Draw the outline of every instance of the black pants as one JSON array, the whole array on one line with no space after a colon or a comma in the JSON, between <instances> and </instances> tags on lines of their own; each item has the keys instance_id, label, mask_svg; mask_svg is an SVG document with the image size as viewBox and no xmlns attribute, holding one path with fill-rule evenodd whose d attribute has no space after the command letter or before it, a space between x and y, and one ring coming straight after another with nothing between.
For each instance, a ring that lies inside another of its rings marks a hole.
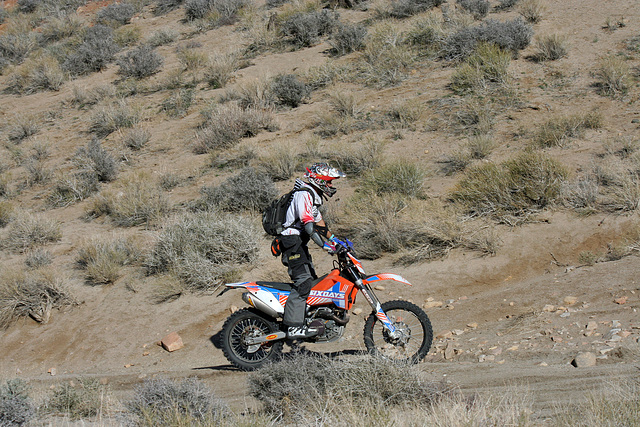
<instances>
[{"instance_id":1,"label":"black pants","mask_svg":"<svg viewBox=\"0 0 640 427\"><path fill-rule=\"evenodd\" d=\"M313 281L317 278L312 262L311 256L308 249L308 238L305 239L298 235L287 235L281 237L282 251L282 263L288 267L288 273L293 283L291 292L285 305L283 323L288 326L302 326L304 322L306 303L307 298L313 285Z\"/></svg>"}]
</instances>

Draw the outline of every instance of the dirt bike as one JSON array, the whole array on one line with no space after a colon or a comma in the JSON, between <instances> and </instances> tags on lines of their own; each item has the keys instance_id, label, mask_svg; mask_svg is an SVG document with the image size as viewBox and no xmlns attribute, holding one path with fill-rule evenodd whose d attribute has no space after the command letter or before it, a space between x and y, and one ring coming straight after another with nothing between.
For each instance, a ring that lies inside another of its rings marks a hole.
<instances>
[{"instance_id":1,"label":"dirt bike","mask_svg":"<svg viewBox=\"0 0 640 427\"><path fill-rule=\"evenodd\" d=\"M401 276L390 273L367 275L360 261L355 257L352 242L336 240L335 249L329 253L336 256L332 271L316 280L307 300L305 322L308 327L318 330L317 335L301 340L305 342L332 342L341 338L349 319L348 313L355 302L356 296L360 290L373 310L364 325L364 344L371 354L398 361L417 363L425 357L432 343L433 335L431 323L426 313L418 306L407 301L395 300L381 304L373 291L372 284L386 280L391 280L412 286L409 282ZM225 357L236 367L243 370L254 370L280 357L287 334L287 327L278 320L282 318L285 304L292 286L288 283L256 281L252 282L228 283L219 296L231 289L245 289L242 298L250 307L236 311L225 321L222 331L222 347Z\"/></svg>"}]
</instances>

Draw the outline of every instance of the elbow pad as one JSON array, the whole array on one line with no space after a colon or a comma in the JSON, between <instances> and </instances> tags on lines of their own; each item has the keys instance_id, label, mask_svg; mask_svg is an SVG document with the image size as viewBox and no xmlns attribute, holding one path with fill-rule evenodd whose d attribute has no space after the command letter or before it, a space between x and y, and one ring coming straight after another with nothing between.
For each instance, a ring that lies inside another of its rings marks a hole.
<instances>
[{"instance_id":1,"label":"elbow pad","mask_svg":"<svg viewBox=\"0 0 640 427\"><path fill-rule=\"evenodd\" d=\"M317 232L314 227L314 222L310 222L304 225L305 231L310 237L318 246L323 247L323 241L319 234Z\"/></svg>"}]
</instances>

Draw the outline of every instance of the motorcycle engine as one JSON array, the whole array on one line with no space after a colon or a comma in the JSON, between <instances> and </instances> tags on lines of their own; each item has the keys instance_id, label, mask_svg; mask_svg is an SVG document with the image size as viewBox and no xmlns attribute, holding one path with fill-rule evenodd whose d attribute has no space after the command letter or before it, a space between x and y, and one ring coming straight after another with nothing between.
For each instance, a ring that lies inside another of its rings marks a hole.
<instances>
[{"instance_id":1,"label":"motorcycle engine","mask_svg":"<svg viewBox=\"0 0 640 427\"><path fill-rule=\"evenodd\" d=\"M317 328L319 330L319 334L314 337L314 341L319 342L332 342L337 340L343 335L345 327L344 325L338 325L334 320L324 318L331 316L336 316L337 313L334 313L330 308L321 308L312 314L312 318L310 320L309 327Z\"/></svg>"}]
</instances>

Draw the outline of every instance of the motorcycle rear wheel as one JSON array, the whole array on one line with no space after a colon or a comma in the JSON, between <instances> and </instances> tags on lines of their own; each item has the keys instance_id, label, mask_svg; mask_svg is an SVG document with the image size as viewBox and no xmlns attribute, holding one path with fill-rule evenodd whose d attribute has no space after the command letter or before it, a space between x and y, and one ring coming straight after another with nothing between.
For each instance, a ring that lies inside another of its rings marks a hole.
<instances>
[{"instance_id":1,"label":"motorcycle rear wheel","mask_svg":"<svg viewBox=\"0 0 640 427\"><path fill-rule=\"evenodd\" d=\"M266 362L278 359L282 353L283 341L276 341L265 343L261 345L249 345L245 342L245 338L251 336L267 335L274 332L278 331L277 325L261 313L253 308L244 308L234 313L225 321L222 331L222 346L223 352L228 361L241 370L250 371L258 369L263 366Z\"/></svg>"},{"instance_id":2,"label":"motorcycle rear wheel","mask_svg":"<svg viewBox=\"0 0 640 427\"><path fill-rule=\"evenodd\" d=\"M431 346L433 339L432 325L426 313L418 306L409 302L400 300L394 300L382 304L382 309L389 319L400 332L400 338L393 338L373 312L367 319L364 328L364 342L367 349L371 354L395 361L411 363L418 363L426 356Z\"/></svg>"}]
</instances>

